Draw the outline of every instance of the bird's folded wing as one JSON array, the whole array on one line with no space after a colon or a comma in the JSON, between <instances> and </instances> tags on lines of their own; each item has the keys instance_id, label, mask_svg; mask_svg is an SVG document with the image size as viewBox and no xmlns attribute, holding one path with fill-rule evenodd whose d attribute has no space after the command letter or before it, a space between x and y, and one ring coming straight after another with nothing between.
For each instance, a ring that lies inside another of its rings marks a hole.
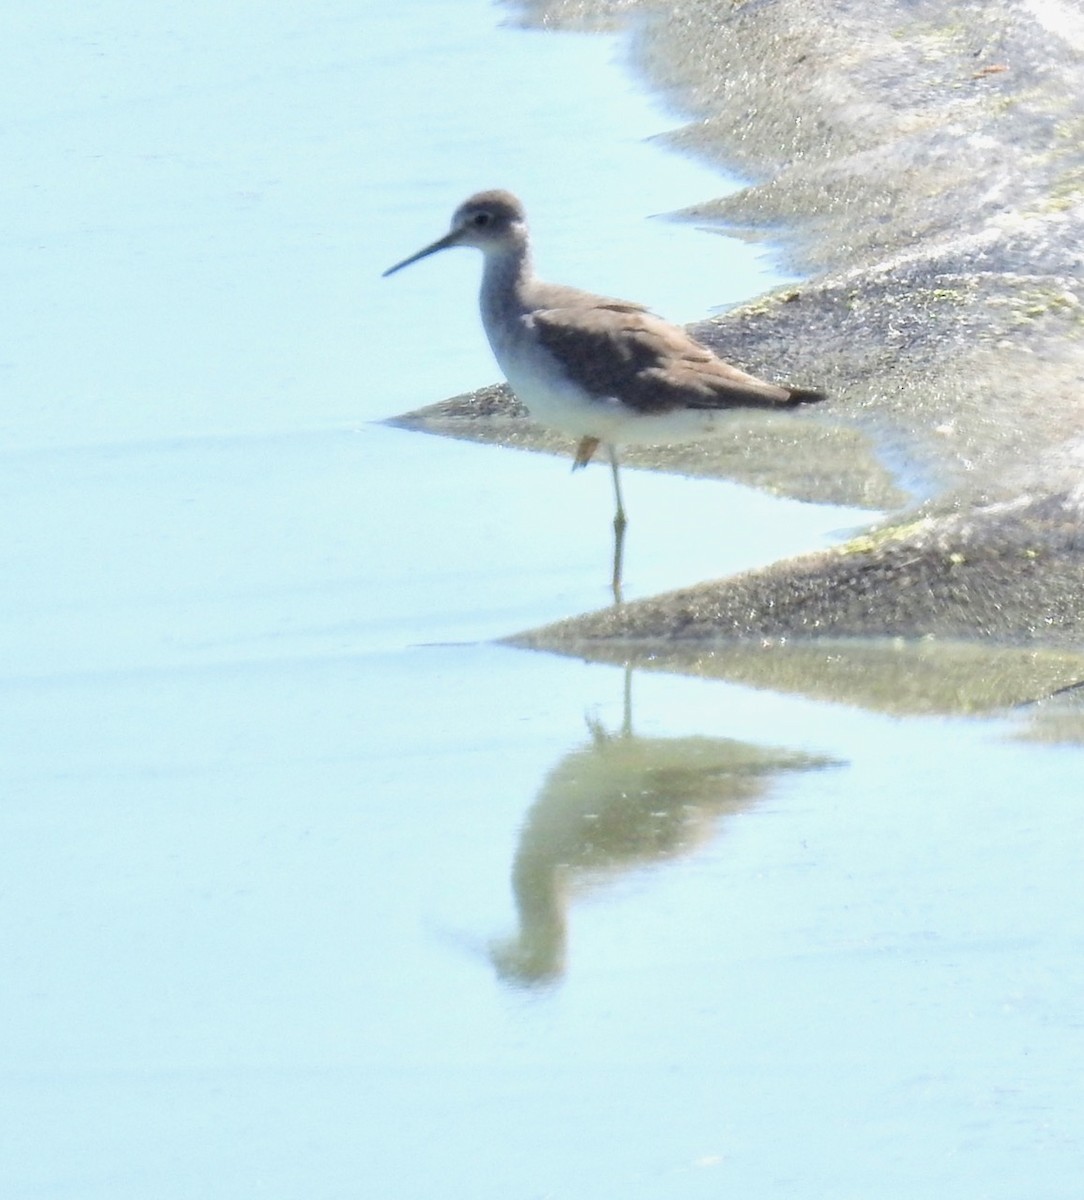
<instances>
[{"instance_id":1,"label":"bird's folded wing","mask_svg":"<svg viewBox=\"0 0 1084 1200\"><path fill-rule=\"evenodd\" d=\"M595 397L618 397L623 403L646 414L668 412L676 409L777 408L793 403L791 390L767 383L728 364L681 330L636 306L604 301L592 307L548 308L533 313L533 322L540 343L557 359L569 379Z\"/></svg>"}]
</instances>

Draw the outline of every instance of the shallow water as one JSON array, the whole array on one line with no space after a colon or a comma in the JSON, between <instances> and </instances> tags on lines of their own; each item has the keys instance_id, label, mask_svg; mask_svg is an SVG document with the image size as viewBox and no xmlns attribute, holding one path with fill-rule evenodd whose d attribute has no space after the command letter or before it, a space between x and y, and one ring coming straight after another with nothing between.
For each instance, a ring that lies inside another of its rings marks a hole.
<instances>
[{"instance_id":1,"label":"shallow water","mask_svg":"<svg viewBox=\"0 0 1084 1200\"><path fill-rule=\"evenodd\" d=\"M0 1000L0 1191L15 1197L667 1196L1075 1197L1081 1164L1080 751L1030 742L1029 715L905 719L751 687L576 662L497 645L493 639L607 602L609 476L541 457L423 437L366 422L495 378L472 308L477 262L450 254L386 282L377 272L441 231L452 206L474 187L501 182L530 196L543 264L553 276L644 298L679 320L769 286L746 247L643 216L714 193L715 178L642 142L669 122L618 69L619 40L502 30L499 9L457 5L188 8L135 16L106 3L74 13L24 12L17 122L4 136L13 174L6 248L25 289L5 350L1 703L6 987ZM826 544L859 516L779 501L726 485L629 472L628 592L639 596Z\"/></svg>"}]
</instances>

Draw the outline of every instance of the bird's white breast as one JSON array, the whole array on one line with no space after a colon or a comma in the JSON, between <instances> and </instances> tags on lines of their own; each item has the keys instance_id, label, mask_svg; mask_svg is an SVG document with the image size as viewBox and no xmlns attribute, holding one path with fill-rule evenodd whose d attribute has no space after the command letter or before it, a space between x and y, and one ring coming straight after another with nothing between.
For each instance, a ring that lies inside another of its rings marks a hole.
<instances>
[{"instance_id":1,"label":"bird's white breast","mask_svg":"<svg viewBox=\"0 0 1084 1200\"><path fill-rule=\"evenodd\" d=\"M563 372L558 360L529 336L506 337L503 328L496 337L487 329L494 355L512 389L535 421L577 438L590 436L613 445L656 445L694 440L714 432L727 414L708 410L682 410L644 415L613 397L595 397L568 378Z\"/></svg>"},{"instance_id":2,"label":"bird's white breast","mask_svg":"<svg viewBox=\"0 0 1084 1200\"><path fill-rule=\"evenodd\" d=\"M533 338L529 325L529 313L510 321L485 322L487 335L494 355L510 386L535 420L576 437L604 436L595 429L605 402L597 401L564 374L558 361Z\"/></svg>"}]
</instances>

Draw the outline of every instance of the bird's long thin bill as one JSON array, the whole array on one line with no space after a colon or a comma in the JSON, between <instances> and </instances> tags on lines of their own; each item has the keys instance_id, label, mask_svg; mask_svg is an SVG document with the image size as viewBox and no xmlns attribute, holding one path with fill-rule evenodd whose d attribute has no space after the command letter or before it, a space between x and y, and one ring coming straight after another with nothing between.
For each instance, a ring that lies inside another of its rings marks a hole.
<instances>
[{"instance_id":1,"label":"bird's long thin bill","mask_svg":"<svg viewBox=\"0 0 1084 1200\"><path fill-rule=\"evenodd\" d=\"M382 277L386 277L415 262L432 254L456 244L459 236L457 231L453 231L409 257L389 268L382 273Z\"/></svg>"}]
</instances>

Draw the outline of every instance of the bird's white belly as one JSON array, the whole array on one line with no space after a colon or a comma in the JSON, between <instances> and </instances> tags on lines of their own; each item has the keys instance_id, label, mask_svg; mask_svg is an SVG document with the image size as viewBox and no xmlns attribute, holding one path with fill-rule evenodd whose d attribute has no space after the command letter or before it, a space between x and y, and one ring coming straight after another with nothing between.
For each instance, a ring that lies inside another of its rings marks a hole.
<instances>
[{"instance_id":1,"label":"bird's white belly","mask_svg":"<svg viewBox=\"0 0 1084 1200\"><path fill-rule=\"evenodd\" d=\"M598 402L587 393L570 381L533 370L530 363L519 362L514 364L501 364L512 390L526 407L534 420L576 437L601 436L595 427L598 422Z\"/></svg>"},{"instance_id":2,"label":"bird's white belly","mask_svg":"<svg viewBox=\"0 0 1084 1200\"><path fill-rule=\"evenodd\" d=\"M511 388L537 422L577 438L592 437L613 445L658 444L695 440L716 431L724 415L720 411L683 409L664 413L645 414L626 405L616 398L593 396L565 377L547 351L508 345L492 348Z\"/></svg>"},{"instance_id":3,"label":"bird's white belly","mask_svg":"<svg viewBox=\"0 0 1084 1200\"><path fill-rule=\"evenodd\" d=\"M725 411L684 409L646 414L630 407L613 397L594 397L569 382L537 377L529 372L505 371L509 384L535 421L578 438L593 437L613 445L656 445L693 441L720 431L728 415Z\"/></svg>"}]
</instances>

